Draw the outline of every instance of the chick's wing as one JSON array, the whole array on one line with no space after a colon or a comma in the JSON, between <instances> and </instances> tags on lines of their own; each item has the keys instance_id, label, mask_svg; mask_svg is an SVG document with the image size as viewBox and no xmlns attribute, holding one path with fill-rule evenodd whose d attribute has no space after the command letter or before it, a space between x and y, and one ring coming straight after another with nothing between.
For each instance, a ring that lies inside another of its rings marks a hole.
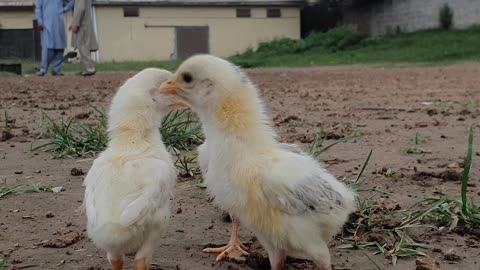
<instances>
[{"instance_id":1,"label":"chick's wing","mask_svg":"<svg viewBox=\"0 0 480 270\"><path fill-rule=\"evenodd\" d=\"M96 224L96 205L94 197L94 193L97 183L102 179L110 177L107 164L98 159L93 162L91 169L88 172L83 182L83 186L86 187L85 192L85 196L84 201L82 206L85 210L91 224Z\"/></svg>"},{"instance_id":2,"label":"chick's wing","mask_svg":"<svg viewBox=\"0 0 480 270\"><path fill-rule=\"evenodd\" d=\"M138 190L129 194L123 201L122 204L123 211L120 217L120 223L125 226L133 224L142 220L143 217L151 210L155 210L168 202L171 197L171 191L174 185L175 173L174 171L165 161L151 158L153 159L146 159L130 161L125 164L126 168L126 173L129 178L138 180L139 182Z\"/></svg>"},{"instance_id":3,"label":"chick's wing","mask_svg":"<svg viewBox=\"0 0 480 270\"><path fill-rule=\"evenodd\" d=\"M335 178L324 169L316 162L308 156L300 154L290 153L285 157L272 159L268 164L269 169L264 171L262 186L263 193L273 207L275 207L289 214L301 214L311 212L328 213L335 209L341 209L345 207L341 193L335 189L336 182Z\"/></svg>"}]
</instances>

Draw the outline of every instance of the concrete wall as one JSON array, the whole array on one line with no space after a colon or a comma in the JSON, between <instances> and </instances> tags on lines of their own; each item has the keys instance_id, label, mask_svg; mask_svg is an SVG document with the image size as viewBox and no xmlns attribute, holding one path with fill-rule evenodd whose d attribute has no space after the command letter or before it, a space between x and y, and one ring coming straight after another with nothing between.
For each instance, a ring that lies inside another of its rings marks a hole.
<instances>
[{"instance_id":1,"label":"concrete wall","mask_svg":"<svg viewBox=\"0 0 480 270\"><path fill-rule=\"evenodd\" d=\"M2 10L0 13L0 29L8 29L12 30L23 29L32 29L33 21L35 18L34 12L31 10Z\"/></svg>"},{"instance_id":2,"label":"concrete wall","mask_svg":"<svg viewBox=\"0 0 480 270\"><path fill-rule=\"evenodd\" d=\"M345 11L344 18L344 23L356 25L362 32L366 32L375 35L381 35L398 28L406 32L416 31L422 29L437 28L439 25L439 11L442 5L446 3L452 8L454 16L454 28L464 28L476 24L480 24L480 0L386 0L383 2L370 7L361 9L357 8L350 8Z\"/></svg>"},{"instance_id":3,"label":"concrete wall","mask_svg":"<svg viewBox=\"0 0 480 270\"><path fill-rule=\"evenodd\" d=\"M209 26L209 37L210 53L220 56L226 57L245 50L250 47L255 48L258 43L278 37L300 38L300 8L281 8L282 18L266 18L266 8L251 8L251 18L236 18L236 8L230 7L218 7L212 8L196 7L140 7L139 17L124 17L122 7L98 6L96 7L100 57L100 61L133 61L168 60L175 51L175 26Z\"/></svg>"},{"instance_id":4,"label":"concrete wall","mask_svg":"<svg viewBox=\"0 0 480 270\"><path fill-rule=\"evenodd\" d=\"M281 8L281 18L266 18L266 8L251 8L251 18L236 18L236 7L217 7L213 8L193 7L140 7L139 17L123 17L123 7L111 6L96 6L100 61L135 61L168 60L175 51L175 26L209 26L209 41L210 53L224 57L232 55L243 51L250 47L255 48L259 42L271 40L279 37L300 38L300 8L292 7ZM0 12L0 29L32 29L32 23L35 18L34 10L9 10ZM67 12L65 16L65 24L67 29L72 20L72 12ZM70 45L71 33L67 31L67 50L72 49Z\"/></svg>"},{"instance_id":5,"label":"concrete wall","mask_svg":"<svg viewBox=\"0 0 480 270\"><path fill-rule=\"evenodd\" d=\"M34 10L6 10L4 11L0 11L0 30L10 30L29 29L33 29L33 20L35 20L35 14ZM65 26L66 32L68 27L72 21L72 11L68 11L70 12L65 13ZM67 32L68 38L67 41L67 46L70 42L71 38L71 34Z\"/></svg>"}]
</instances>

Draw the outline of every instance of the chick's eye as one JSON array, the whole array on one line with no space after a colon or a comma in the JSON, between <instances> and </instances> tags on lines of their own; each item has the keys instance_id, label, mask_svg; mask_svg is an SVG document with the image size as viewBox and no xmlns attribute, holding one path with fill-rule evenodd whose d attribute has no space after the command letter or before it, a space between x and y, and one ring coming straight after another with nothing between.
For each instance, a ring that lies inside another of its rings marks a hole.
<instances>
[{"instance_id":1,"label":"chick's eye","mask_svg":"<svg viewBox=\"0 0 480 270\"><path fill-rule=\"evenodd\" d=\"M193 78L191 74L189 73L183 73L182 76L183 82L184 80L187 84L188 83L192 82Z\"/></svg>"}]
</instances>

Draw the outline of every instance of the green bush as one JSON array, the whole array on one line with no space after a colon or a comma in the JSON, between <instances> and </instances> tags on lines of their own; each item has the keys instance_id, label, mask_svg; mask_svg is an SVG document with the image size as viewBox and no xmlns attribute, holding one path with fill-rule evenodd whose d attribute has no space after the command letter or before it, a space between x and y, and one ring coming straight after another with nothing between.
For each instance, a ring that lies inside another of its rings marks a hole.
<instances>
[{"instance_id":1,"label":"green bush","mask_svg":"<svg viewBox=\"0 0 480 270\"><path fill-rule=\"evenodd\" d=\"M295 53L304 51L306 48L304 40L297 40L286 38L280 38L282 39L277 39L267 42L261 42L258 46L256 52L259 53L283 54L288 53Z\"/></svg>"},{"instance_id":2,"label":"green bush","mask_svg":"<svg viewBox=\"0 0 480 270\"><path fill-rule=\"evenodd\" d=\"M365 37L359 33L351 27L344 26L342 27L338 27L330 30L323 35L323 47L331 51L344 50L354 47L360 43Z\"/></svg>"},{"instance_id":3,"label":"green bush","mask_svg":"<svg viewBox=\"0 0 480 270\"><path fill-rule=\"evenodd\" d=\"M364 38L364 36L351 27L343 26L341 27L334 28L324 33L313 32L304 39L297 40L288 38L277 39L267 42L260 43L256 51L254 51L250 48L241 54L233 57L234 58L242 58L242 63L236 63L244 67L251 67L257 65L256 61L245 60L255 56L255 54L269 55L288 54L293 54L305 52L313 48L320 48L331 51L345 50L359 45Z\"/></svg>"},{"instance_id":4,"label":"green bush","mask_svg":"<svg viewBox=\"0 0 480 270\"><path fill-rule=\"evenodd\" d=\"M448 4L445 4L440 8L439 17L440 28L446 30L452 28L453 24L453 11L449 6Z\"/></svg>"},{"instance_id":5,"label":"green bush","mask_svg":"<svg viewBox=\"0 0 480 270\"><path fill-rule=\"evenodd\" d=\"M395 35L361 38L360 42L355 41L356 34L339 40L342 42L333 42L334 38L326 38L333 33L313 33L304 39L307 50L297 53L284 53L280 54L260 53L250 50L248 54L238 55L228 58L234 63L242 67L299 67L323 65L354 64L393 64L398 63L405 64L409 63L430 64L436 64L455 63L467 61L480 61L480 52L477 47L480 42L480 26L473 26L469 28L458 30L445 30L435 29L425 30L409 33L400 33ZM325 40L328 40L330 45L334 45L335 51L326 48Z\"/></svg>"}]
</instances>

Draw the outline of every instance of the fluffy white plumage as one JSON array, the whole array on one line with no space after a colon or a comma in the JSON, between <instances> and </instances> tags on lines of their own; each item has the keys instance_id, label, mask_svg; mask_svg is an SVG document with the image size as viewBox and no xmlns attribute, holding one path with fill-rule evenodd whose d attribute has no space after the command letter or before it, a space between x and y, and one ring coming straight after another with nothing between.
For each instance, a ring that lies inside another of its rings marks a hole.
<instances>
[{"instance_id":1,"label":"fluffy white plumage","mask_svg":"<svg viewBox=\"0 0 480 270\"><path fill-rule=\"evenodd\" d=\"M200 158L201 168L208 164L205 180L209 191L215 196L215 200L222 208L240 219L241 223L253 230L261 243L268 252L272 269L280 270L287 255L309 259L315 262L321 270L331 269L329 252L327 244L330 240L342 227L351 212L355 210L355 194L332 175L316 160L294 147L277 142L275 133L267 116L262 102L255 87L239 69L222 59L207 55L200 55L188 59L181 65L172 79L162 84L162 92L176 95L191 104L192 109L200 116L208 143L204 151L208 152L208 163Z\"/></svg>"},{"instance_id":2,"label":"fluffy white plumage","mask_svg":"<svg viewBox=\"0 0 480 270\"><path fill-rule=\"evenodd\" d=\"M110 138L107 149L95 160L84 181L85 191L84 204L87 216L87 231L89 236L96 245L106 251L114 269L123 269L123 255L136 253L136 269L147 269L149 260L159 237L166 227L170 214L170 200L176 179L176 170L159 134L161 119L174 105L171 99L160 94L158 90L161 83L172 74L168 71L150 68L137 74L124 83L114 97L110 109L108 127Z\"/></svg>"}]
</instances>

